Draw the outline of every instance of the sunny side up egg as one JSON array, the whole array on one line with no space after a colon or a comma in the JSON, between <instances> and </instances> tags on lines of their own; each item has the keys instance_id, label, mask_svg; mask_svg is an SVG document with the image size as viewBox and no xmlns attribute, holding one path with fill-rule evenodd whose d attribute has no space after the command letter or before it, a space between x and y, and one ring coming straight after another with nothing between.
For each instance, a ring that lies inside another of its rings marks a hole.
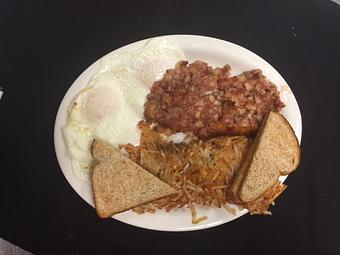
<instances>
[{"instance_id":1,"label":"sunny side up egg","mask_svg":"<svg viewBox=\"0 0 340 255\"><path fill-rule=\"evenodd\" d=\"M115 146L122 144L130 143L135 145L139 143L140 133L137 124L143 117L143 107L146 97L154 81L161 79L167 69L173 68L178 61L185 60L184 54L178 46L173 42L163 38L156 38L150 40L141 48L124 52L119 54L111 54L102 58L98 72L91 78L87 86L75 97L70 106L67 122L63 130L64 137L72 160L72 166L74 175L81 179L88 179L93 160L90 151L91 144L94 138L102 139Z\"/></svg>"}]
</instances>

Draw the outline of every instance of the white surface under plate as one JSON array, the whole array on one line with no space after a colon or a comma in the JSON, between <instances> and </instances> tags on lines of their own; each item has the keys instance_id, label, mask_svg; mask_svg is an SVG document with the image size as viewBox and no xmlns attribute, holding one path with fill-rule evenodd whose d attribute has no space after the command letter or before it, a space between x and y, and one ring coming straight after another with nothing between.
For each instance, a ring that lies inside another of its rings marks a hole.
<instances>
[{"instance_id":1,"label":"white surface under plate","mask_svg":"<svg viewBox=\"0 0 340 255\"><path fill-rule=\"evenodd\" d=\"M196 60L202 60L213 66L222 66L226 64L231 65L232 71L232 75L236 75L244 71L257 68L261 69L266 77L276 85L281 93L281 99L286 105L282 112L292 126L300 142L301 139L302 129L301 117L298 105L296 100L288 85L279 73L268 63L260 57L244 48L229 42L213 38L193 35L169 35L164 37L168 38L176 42L183 51L189 62ZM154 214L147 214L139 215L130 211L115 215L113 218L122 222L136 226L149 229L167 231L186 231L203 229L219 225L233 220L247 213L247 210L238 210L236 206L237 215L233 215L220 208L198 208L198 216L207 215L209 219L196 225L191 223L191 215L189 209L180 209L167 213L164 211L158 211ZM61 102L57 115L55 124L54 137L55 149L60 166L66 178L75 191L90 205L94 206L91 184L89 181L80 180L74 177L72 170L71 158L68 154L62 131L62 127L66 124L67 114L67 108L74 97L82 88L86 86L91 76L96 73L99 66L99 59L85 70L75 81L69 89ZM127 50L139 48L145 44L149 39L136 42L115 50L108 54L123 52ZM282 182L286 177L281 177Z\"/></svg>"}]
</instances>

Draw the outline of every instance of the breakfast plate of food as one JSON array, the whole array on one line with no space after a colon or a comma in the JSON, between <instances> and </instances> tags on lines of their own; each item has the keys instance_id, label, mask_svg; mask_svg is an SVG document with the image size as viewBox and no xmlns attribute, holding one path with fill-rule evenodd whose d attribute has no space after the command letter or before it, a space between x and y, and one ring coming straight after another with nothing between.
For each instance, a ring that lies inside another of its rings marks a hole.
<instances>
[{"instance_id":1,"label":"breakfast plate of food","mask_svg":"<svg viewBox=\"0 0 340 255\"><path fill-rule=\"evenodd\" d=\"M300 157L300 144L302 132L301 114L293 93L281 75L265 60L241 46L215 38L193 35L167 35L139 41L114 50L91 65L76 79L63 98L56 117L54 133L55 150L60 167L67 180L80 197L93 207L101 218L113 218L122 222L147 229L170 231L187 231L208 228L231 221L247 213L269 215L274 202L287 187L283 182L288 175L298 168Z\"/></svg>"}]
</instances>

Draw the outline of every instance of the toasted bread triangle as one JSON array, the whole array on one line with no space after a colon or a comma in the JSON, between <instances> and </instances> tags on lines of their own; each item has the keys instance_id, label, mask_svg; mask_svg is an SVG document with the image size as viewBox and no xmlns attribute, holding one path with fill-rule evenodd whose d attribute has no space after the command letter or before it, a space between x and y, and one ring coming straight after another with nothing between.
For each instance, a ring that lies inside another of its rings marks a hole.
<instances>
[{"instance_id":1,"label":"toasted bread triangle","mask_svg":"<svg viewBox=\"0 0 340 255\"><path fill-rule=\"evenodd\" d=\"M98 140L94 140L92 145L91 152L94 158L100 162L93 168L92 181L95 205L98 215L102 218L107 218L117 213L125 211L139 205L170 195L175 194L176 190L153 175L132 161L119 151L113 148L105 142Z\"/></svg>"},{"instance_id":2,"label":"toasted bread triangle","mask_svg":"<svg viewBox=\"0 0 340 255\"><path fill-rule=\"evenodd\" d=\"M293 130L288 122L280 113L274 112L270 112L264 121L254 141L243 164L236 177L232 186L232 191L234 195L239 202L249 202L254 200L259 197L276 184L280 175L285 175L289 174L296 169L300 161L300 149L298 141Z\"/></svg>"}]
</instances>

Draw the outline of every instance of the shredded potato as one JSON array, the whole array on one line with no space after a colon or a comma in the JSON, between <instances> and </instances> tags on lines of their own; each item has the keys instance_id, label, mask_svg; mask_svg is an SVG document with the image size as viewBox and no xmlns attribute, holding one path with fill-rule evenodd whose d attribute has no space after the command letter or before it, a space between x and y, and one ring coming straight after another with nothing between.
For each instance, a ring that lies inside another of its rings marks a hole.
<instances>
[{"instance_id":1,"label":"shredded potato","mask_svg":"<svg viewBox=\"0 0 340 255\"><path fill-rule=\"evenodd\" d=\"M256 214L258 214L271 215L271 213L268 209L270 205L274 205L274 201L287 187L287 185L280 183L282 182L277 182L276 185L267 191L259 198L254 201L242 205L244 208L248 209L251 215Z\"/></svg>"},{"instance_id":2,"label":"shredded potato","mask_svg":"<svg viewBox=\"0 0 340 255\"><path fill-rule=\"evenodd\" d=\"M146 123L143 122L140 125L142 133L140 146L136 147L129 145L120 146L127 151L131 159L158 177L178 190L177 194L148 203L134 208L133 211L140 214L148 212L155 212L156 209L164 209L168 211L183 207L187 207L191 210L193 223L197 224L208 218L206 216L198 217L196 212L195 205L217 207L223 207L228 212L235 215L235 210L227 205L231 199L229 189L237 171L244 159L249 147L250 143L249 139L243 136L220 137L204 141L198 141L194 136L188 142L175 144L164 138L164 132L160 133L153 129Z\"/></svg>"}]
</instances>

